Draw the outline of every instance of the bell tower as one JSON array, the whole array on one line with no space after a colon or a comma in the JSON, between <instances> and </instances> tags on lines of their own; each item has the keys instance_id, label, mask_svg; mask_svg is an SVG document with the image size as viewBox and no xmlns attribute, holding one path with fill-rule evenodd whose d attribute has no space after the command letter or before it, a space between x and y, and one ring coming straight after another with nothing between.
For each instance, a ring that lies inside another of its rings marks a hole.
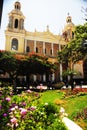
<instances>
[{"instance_id":1,"label":"bell tower","mask_svg":"<svg viewBox=\"0 0 87 130\"><path fill-rule=\"evenodd\" d=\"M66 19L66 24L63 31L63 36L66 42L70 41L73 37L74 39L74 32L75 26L72 21L72 18L68 12L68 15Z\"/></svg>"},{"instance_id":2,"label":"bell tower","mask_svg":"<svg viewBox=\"0 0 87 130\"><path fill-rule=\"evenodd\" d=\"M25 17L22 12L21 10L21 6L20 1L19 3L18 1L14 3L14 9L8 14L9 16L9 20L5 33L6 41L5 45L5 49L8 51L14 51L18 53L23 53L24 51L24 40L25 34L24 23Z\"/></svg>"}]
</instances>

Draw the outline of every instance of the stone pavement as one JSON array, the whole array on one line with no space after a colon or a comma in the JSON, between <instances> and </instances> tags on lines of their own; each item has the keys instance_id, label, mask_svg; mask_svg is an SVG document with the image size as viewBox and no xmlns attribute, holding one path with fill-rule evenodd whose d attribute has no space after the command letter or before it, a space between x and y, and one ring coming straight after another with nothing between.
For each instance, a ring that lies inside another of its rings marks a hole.
<instances>
[{"instance_id":1,"label":"stone pavement","mask_svg":"<svg viewBox=\"0 0 87 130\"><path fill-rule=\"evenodd\" d=\"M67 117L63 117L62 119L66 126L67 126L68 130L84 130L74 122L68 118Z\"/></svg>"}]
</instances>

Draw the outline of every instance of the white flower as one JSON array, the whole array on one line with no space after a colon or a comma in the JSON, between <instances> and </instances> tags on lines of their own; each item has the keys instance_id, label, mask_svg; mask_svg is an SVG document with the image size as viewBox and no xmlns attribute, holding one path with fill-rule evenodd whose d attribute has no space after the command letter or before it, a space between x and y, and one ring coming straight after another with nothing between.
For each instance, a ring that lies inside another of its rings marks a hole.
<instances>
[{"instance_id":1,"label":"white flower","mask_svg":"<svg viewBox=\"0 0 87 130\"><path fill-rule=\"evenodd\" d=\"M49 103L45 103L45 106L49 105L47 104Z\"/></svg>"},{"instance_id":2,"label":"white flower","mask_svg":"<svg viewBox=\"0 0 87 130\"><path fill-rule=\"evenodd\" d=\"M18 109L18 106L15 106L15 109Z\"/></svg>"},{"instance_id":3,"label":"white flower","mask_svg":"<svg viewBox=\"0 0 87 130\"><path fill-rule=\"evenodd\" d=\"M62 106L60 109L60 113L63 113L61 114L65 113L65 110Z\"/></svg>"},{"instance_id":4,"label":"white flower","mask_svg":"<svg viewBox=\"0 0 87 130\"><path fill-rule=\"evenodd\" d=\"M15 107L10 109L11 111L15 111Z\"/></svg>"}]
</instances>

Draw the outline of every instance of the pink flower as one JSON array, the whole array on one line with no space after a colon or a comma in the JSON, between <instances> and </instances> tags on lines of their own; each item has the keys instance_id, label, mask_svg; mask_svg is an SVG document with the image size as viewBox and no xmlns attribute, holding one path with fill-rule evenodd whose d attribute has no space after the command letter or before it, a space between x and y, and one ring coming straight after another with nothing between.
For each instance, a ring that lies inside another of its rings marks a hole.
<instances>
[{"instance_id":1,"label":"pink flower","mask_svg":"<svg viewBox=\"0 0 87 130\"><path fill-rule=\"evenodd\" d=\"M36 87L38 88L36 89L43 89L43 86L41 85Z\"/></svg>"},{"instance_id":2,"label":"pink flower","mask_svg":"<svg viewBox=\"0 0 87 130\"><path fill-rule=\"evenodd\" d=\"M8 115L5 113L2 115L5 117Z\"/></svg>"},{"instance_id":3,"label":"pink flower","mask_svg":"<svg viewBox=\"0 0 87 130\"><path fill-rule=\"evenodd\" d=\"M36 108L36 106L31 106L30 110L31 109L33 112Z\"/></svg>"},{"instance_id":4,"label":"pink flower","mask_svg":"<svg viewBox=\"0 0 87 130\"><path fill-rule=\"evenodd\" d=\"M27 90L28 93L32 93L32 91L31 90Z\"/></svg>"},{"instance_id":5,"label":"pink flower","mask_svg":"<svg viewBox=\"0 0 87 130\"><path fill-rule=\"evenodd\" d=\"M22 105L25 106L26 106L26 102L22 102Z\"/></svg>"},{"instance_id":6,"label":"pink flower","mask_svg":"<svg viewBox=\"0 0 87 130\"><path fill-rule=\"evenodd\" d=\"M17 123L17 119L14 117L10 120L12 124L16 124Z\"/></svg>"},{"instance_id":7,"label":"pink flower","mask_svg":"<svg viewBox=\"0 0 87 130\"><path fill-rule=\"evenodd\" d=\"M22 108L20 113L21 113L22 116L27 114L27 110Z\"/></svg>"},{"instance_id":8,"label":"pink flower","mask_svg":"<svg viewBox=\"0 0 87 130\"><path fill-rule=\"evenodd\" d=\"M6 101L10 102L12 100L10 99L12 98L8 97L7 96Z\"/></svg>"}]
</instances>

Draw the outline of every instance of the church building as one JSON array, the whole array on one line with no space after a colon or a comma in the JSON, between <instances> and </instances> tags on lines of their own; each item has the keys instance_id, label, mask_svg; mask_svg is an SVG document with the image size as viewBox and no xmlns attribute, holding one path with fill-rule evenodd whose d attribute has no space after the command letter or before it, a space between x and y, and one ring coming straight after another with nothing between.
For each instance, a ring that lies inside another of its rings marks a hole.
<instances>
[{"instance_id":1,"label":"church building","mask_svg":"<svg viewBox=\"0 0 87 130\"><path fill-rule=\"evenodd\" d=\"M24 26L25 21L25 17L22 12L21 9L21 3L17 1L17 2L14 3L14 9L8 14L9 18L8 24L6 29L5 32L6 43L5 44L5 50L18 53L19 54L28 54L33 52L41 54L46 56L49 57L49 61L54 62L52 63L57 63L57 58L56 60L57 54L57 52L63 47L61 46L65 46L68 42L69 41L74 37L74 33L75 25L73 24L71 16L70 17L69 13L66 19L66 24L63 30L63 35L66 37L64 37L61 35L55 35L50 31L49 26L47 26L46 31L40 32L39 33L36 29L34 32L27 31ZM59 65L59 71L52 75L52 79L50 80L55 80L57 81L59 76L59 79L62 80L62 76L61 78L62 73L62 69L63 69L62 65ZM38 78L34 76L34 80L36 80ZM45 81L45 78L44 79Z\"/></svg>"}]
</instances>

